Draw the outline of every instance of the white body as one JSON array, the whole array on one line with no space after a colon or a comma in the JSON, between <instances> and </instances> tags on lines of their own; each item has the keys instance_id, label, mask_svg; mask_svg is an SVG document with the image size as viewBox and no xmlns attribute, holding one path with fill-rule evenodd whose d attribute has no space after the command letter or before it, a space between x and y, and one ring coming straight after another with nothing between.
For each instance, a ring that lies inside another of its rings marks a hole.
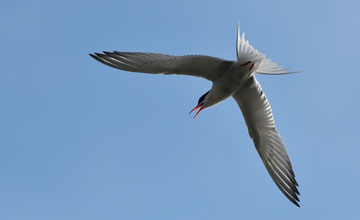
<instances>
[{"instance_id":1,"label":"white body","mask_svg":"<svg viewBox=\"0 0 360 220\"><path fill-rule=\"evenodd\" d=\"M223 73L221 77L213 83L212 87L209 93L206 97L204 102L203 109L210 107L219 103L231 96L240 89L245 82L250 78L254 70L250 71L248 66L243 66L238 62L234 62L227 71Z\"/></svg>"}]
</instances>

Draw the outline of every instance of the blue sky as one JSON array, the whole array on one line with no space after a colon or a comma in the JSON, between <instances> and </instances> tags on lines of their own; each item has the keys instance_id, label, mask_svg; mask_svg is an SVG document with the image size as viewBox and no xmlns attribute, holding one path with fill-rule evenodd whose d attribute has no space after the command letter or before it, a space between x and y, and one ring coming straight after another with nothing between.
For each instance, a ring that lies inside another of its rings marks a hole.
<instances>
[{"instance_id":1,"label":"blue sky","mask_svg":"<svg viewBox=\"0 0 360 220\"><path fill-rule=\"evenodd\" d=\"M318 219L354 219L359 216L360 172L358 130L360 106L358 84L360 74L358 66L360 30L359 1L175 1L123 1L8 1L0 6L0 58L1 62L0 87L0 219L16 220L81 219L167 219ZM277 127L288 149L300 187L301 209L291 204L276 187L267 173L248 135L246 126L236 103L231 98L213 108L205 110L195 119L187 114L197 103L198 98L210 88L211 83L201 79L182 76L149 75L123 72L103 65L90 58L87 54L105 50L157 52L177 55L202 54L235 60L236 27L239 20L247 38L256 48L281 65L305 72L293 75L257 77L272 106Z\"/></svg>"}]
</instances>

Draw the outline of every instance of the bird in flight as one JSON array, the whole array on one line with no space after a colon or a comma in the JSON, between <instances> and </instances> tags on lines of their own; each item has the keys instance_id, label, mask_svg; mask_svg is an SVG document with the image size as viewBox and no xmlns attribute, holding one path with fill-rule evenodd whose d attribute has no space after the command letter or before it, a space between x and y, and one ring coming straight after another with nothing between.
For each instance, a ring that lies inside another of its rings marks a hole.
<instances>
[{"instance_id":1,"label":"bird in flight","mask_svg":"<svg viewBox=\"0 0 360 220\"><path fill-rule=\"evenodd\" d=\"M212 88L200 97L196 106L190 112L198 110L194 118L204 109L211 107L223 101L229 97L233 97L239 106L245 119L248 129L249 134L254 143L255 147L272 179L283 194L294 204L299 207L299 192L297 188L298 184L295 179L295 175L287 152L284 144L275 126L273 115L270 105L259 83L255 77L255 73L274 75L286 74L293 73L273 62L249 44L249 40L245 40L245 34L240 35L240 28L238 25L236 43L237 61L231 61L209 56L201 55L197 55L175 56L157 53L127 52L117 52L119 51L90 54L91 57L104 64L117 69L133 72L137 72L153 74L173 74L194 76L204 78L212 82Z\"/></svg>"}]
</instances>

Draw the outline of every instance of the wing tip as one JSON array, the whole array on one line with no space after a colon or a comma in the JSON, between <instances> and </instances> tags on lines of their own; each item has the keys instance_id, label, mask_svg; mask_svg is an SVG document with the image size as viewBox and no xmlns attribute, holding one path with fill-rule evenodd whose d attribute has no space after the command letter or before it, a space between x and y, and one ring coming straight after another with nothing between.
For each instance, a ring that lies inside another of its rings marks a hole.
<instances>
[{"instance_id":1,"label":"wing tip","mask_svg":"<svg viewBox=\"0 0 360 220\"><path fill-rule=\"evenodd\" d=\"M102 54L96 53L97 52L93 53L89 53L90 56L94 59L98 61L99 61L100 58Z\"/></svg>"},{"instance_id":2,"label":"wing tip","mask_svg":"<svg viewBox=\"0 0 360 220\"><path fill-rule=\"evenodd\" d=\"M104 54L108 55L109 54L113 54L113 52L103 51Z\"/></svg>"},{"instance_id":3,"label":"wing tip","mask_svg":"<svg viewBox=\"0 0 360 220\"><path fill-rule=\"evenodd\" d=\"M300 208L301 207L299 203L298 202L300 202L300 201L296 202L293 202L293 204Z\"/></svg>"}]
</instances>

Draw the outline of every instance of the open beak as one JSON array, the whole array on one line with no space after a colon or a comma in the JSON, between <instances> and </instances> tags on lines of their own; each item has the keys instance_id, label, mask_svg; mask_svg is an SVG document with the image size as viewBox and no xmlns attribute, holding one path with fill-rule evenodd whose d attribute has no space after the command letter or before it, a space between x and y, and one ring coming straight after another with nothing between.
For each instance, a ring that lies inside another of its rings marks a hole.
<instances>
[{"instance_id":1,"label":"open beak","mask_svg":"<svg viewBox=\"0 0 360 220\"><path fill-rule=\"evenodd\" d=\"M199 109L193 118L195 118L200 112L201 110L202 112L203 107L202 106L204 105L201 104L199 105L198 105L193 109L189 112L189 114L196 110L197 109Z\"/></svg>"}]
</instances>

